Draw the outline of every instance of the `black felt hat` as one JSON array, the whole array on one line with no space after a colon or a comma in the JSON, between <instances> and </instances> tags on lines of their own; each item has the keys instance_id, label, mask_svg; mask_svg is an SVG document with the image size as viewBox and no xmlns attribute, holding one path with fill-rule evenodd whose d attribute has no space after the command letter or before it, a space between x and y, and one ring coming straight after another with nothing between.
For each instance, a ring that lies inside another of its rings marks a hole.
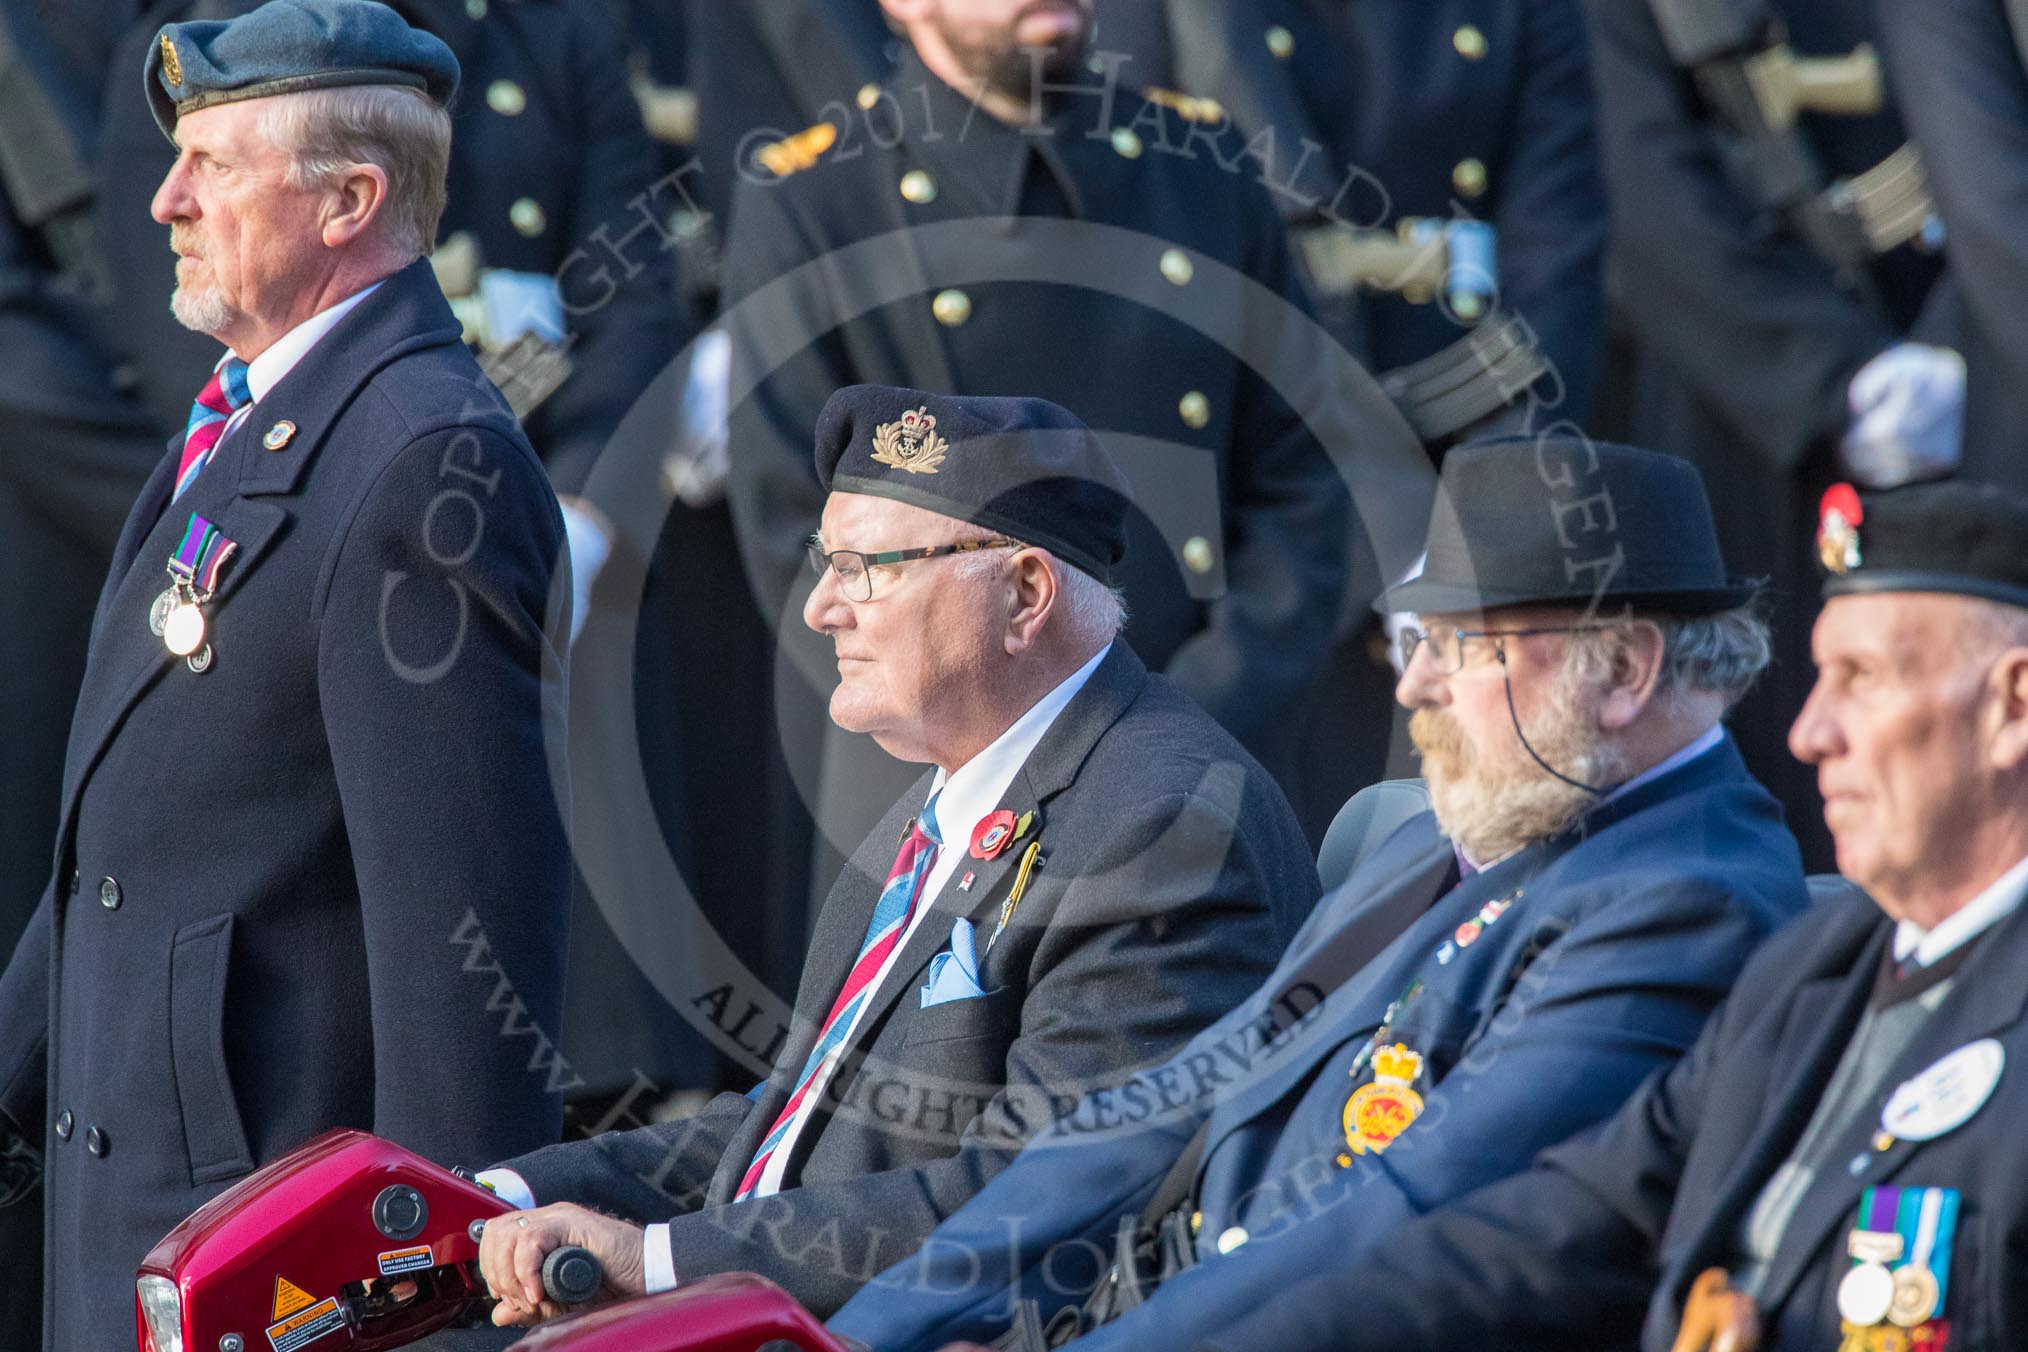
<instances>
[{"instance_id":1,"label":"black felt hat","mask_svg":"<svg viewBox=\"0 0 2028 1352\"><path fill-rule=\"evenodd\" d=\"M374 0L271 0L231 20L199 20L165 25L148 51L144 76L152 113L164 134L172 138L179 116L220 103L314 89L368 85L408 86L424 92L441 107L449 104L459 80L459 65L450 48L435 35L413 28L391 8Z\"/></svg>"},{"instance_id":2,"label":"black felt hat","mask_svg":"<svg viewBox=\"0 0 2028 1352\"><path fill-rule=\"evenodd\" d=\"M1731 609L1752 600L1758 585L1726 573L1703 483L1694 467L1678 457L1576 436L1502 438L1460 446L1449 453L1442 466L1421 574L1385 592L1375 609L1431 613L1482 610L1509 605L1623 603L1663 612L1698 614Z\"/></svg>"},{"instance_id":3,"label":"black felt hat","mask_svg":"<svg viewBox=\"0 0 2028 1352\"><path fill-rule=\"evenodd\" d=\"M1860 493L1847 484L1834 485L1823 497L1817 543L1826 597L1879 592L1919 592L1959 594L2028 608L2028 497L1993 485L1960 480L1911 485L1882 492Z\"/></svg>"},{"instance_id":4,"label":"black felt hat","mask_svg":"<svg viewBox=\"0 0 2028 1352\"><path fill-rule=\"evenodd\" d=\"M826 402L815 432L815 467L825 490L886 497L983 527L1043 548L1090 575L1107 582L1124 553L1128 487L1123 476L1087 425L1065 409L1041 399L957 397L893 387L862 385L840 389Z\"/></svg>"}]
</instances>

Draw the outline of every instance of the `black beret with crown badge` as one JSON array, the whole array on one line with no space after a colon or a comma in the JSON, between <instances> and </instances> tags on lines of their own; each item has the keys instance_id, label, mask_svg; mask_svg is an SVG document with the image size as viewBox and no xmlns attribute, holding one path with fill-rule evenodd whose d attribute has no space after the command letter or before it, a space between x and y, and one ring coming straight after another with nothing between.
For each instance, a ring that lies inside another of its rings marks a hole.
<instances>
[{"instance_id":1,"label":"black beret with crown badge","mask_svg":"<svg viewBox=\"0 0 2028 1352\"><path fill-rule=\"evenodd\" d=\"M859 493L901 501L1039 546L1104 582L1125 553L1128 484L1088 426L1061 406L1040 399L958 397L894 387L862 385L841 388L829 398L820 416L815 436L815 468L825 491Z\"/></svg>"},{"instance_id":2,"label":"black beret with crown badge","mask_svg":"<svg viewBox=\"0 0 2028 1352\"><path fill-rule=\"evenodd\" d=\"M1952 479L1863 494L1848 484L1834 484L1822 498L1817 545L1825 596L1893 592L1954 593L2028 608L2028 497L1994 485Z\"/></svg>"},{"instance_id":3,"label":"black beret with crown badge","mask_svg":"<svg viewBox=\"0 0 2028 1352\"><path fill-rule=\"evenodd\" d=\"M151 109L160 129L173 140L178 117L220 103L316 89L368 85L406 86L423 92L440 106L448 106L459 81L459 65L450 48L436 36L411 27L397 12L374 0L271 0L235 19L190 21L163 26L149 50L144 75Z\"/></svg>"}]
</instances>

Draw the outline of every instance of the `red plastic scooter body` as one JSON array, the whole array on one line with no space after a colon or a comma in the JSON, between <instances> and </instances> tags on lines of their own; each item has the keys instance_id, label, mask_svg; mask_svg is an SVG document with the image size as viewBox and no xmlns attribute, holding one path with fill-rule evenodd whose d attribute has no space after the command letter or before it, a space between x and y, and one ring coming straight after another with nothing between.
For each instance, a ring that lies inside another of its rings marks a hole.
<instances>
[{"instance_id":1,"label":"red plastic scooter body","mask_svg":"<svg viewBox=\"0 0 2028 1352\"><path fill-rule=\"evenodd\" d=\"M701 1279L665 1293L606 1306L553 1321L514 1345L510 1352L752 1352L775 1340L785 1341L807 1352L846 1352L813 1315L773 1283L752 1273L735 1273Z\"/></svg>"},{"instance_id":2,"label":"red plastic scooter body","mask_svg":"<svg viewBox=\"0 0 2028 1352\"><path fill-rule=\"evenodd\" d=\"M494 1194L389 1142L355 1130L328 1132L244 1179L185 1219L148 1253L139 1276L166 1278L179 1295L184 1352L217 1352L231 1334L247 1352L373 1352L405 1345L470 1314L486 1293L473 1275L479 1250L469 1226L509 1210ZM361 1284L380 1278L418 1284L419 1294L398 1307L361 1301ZM161 1352L152 1338L137 1294L137 1333L140 1352ZM376 1214L376 1201L392 1188L391 1210ZM417 1220L405 1189L421 1200L426 1215Z\"/></svg>"}]
</instances>

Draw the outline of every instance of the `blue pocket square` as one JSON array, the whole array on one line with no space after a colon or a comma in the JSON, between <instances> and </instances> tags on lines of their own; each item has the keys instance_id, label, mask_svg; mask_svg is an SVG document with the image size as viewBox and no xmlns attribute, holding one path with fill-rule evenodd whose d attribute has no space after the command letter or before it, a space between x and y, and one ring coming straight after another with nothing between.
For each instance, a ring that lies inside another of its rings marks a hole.
<instances>
[{"instance_id":1,"label":"blue pocket square","mask_svg":"<svg viewBox=\"0 0 2028 1352\"><path fill-rule=\"evenodd\" d=\"M921 992L921 1009L952 1001L984 997L985 993L979 979L974 928L969 921L961 918L954 922L949 950L937 954L931 961L928 979Z\"/></svg>"}]
</instances>

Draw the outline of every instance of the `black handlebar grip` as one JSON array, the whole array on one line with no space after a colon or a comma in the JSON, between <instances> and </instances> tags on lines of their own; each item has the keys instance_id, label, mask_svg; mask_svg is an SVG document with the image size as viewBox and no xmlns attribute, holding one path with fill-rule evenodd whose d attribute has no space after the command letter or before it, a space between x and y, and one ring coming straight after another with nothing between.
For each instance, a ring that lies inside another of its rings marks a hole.
<instances>
[{"instance_id":1,"label":"black handlebar grip","mask_svg":"<svg viewBox=\"0 0 2028 1352\"><path fill-rule=\"evenodd\" d=\"M561 1305L575 1305L587 1302L597 1294L603 1283L603 1268L598 1258L583 1247L565 1246L552 1251L544 1260L541 1270L542 1285L547 1298Z\"/></svg>"}]
</instances>

